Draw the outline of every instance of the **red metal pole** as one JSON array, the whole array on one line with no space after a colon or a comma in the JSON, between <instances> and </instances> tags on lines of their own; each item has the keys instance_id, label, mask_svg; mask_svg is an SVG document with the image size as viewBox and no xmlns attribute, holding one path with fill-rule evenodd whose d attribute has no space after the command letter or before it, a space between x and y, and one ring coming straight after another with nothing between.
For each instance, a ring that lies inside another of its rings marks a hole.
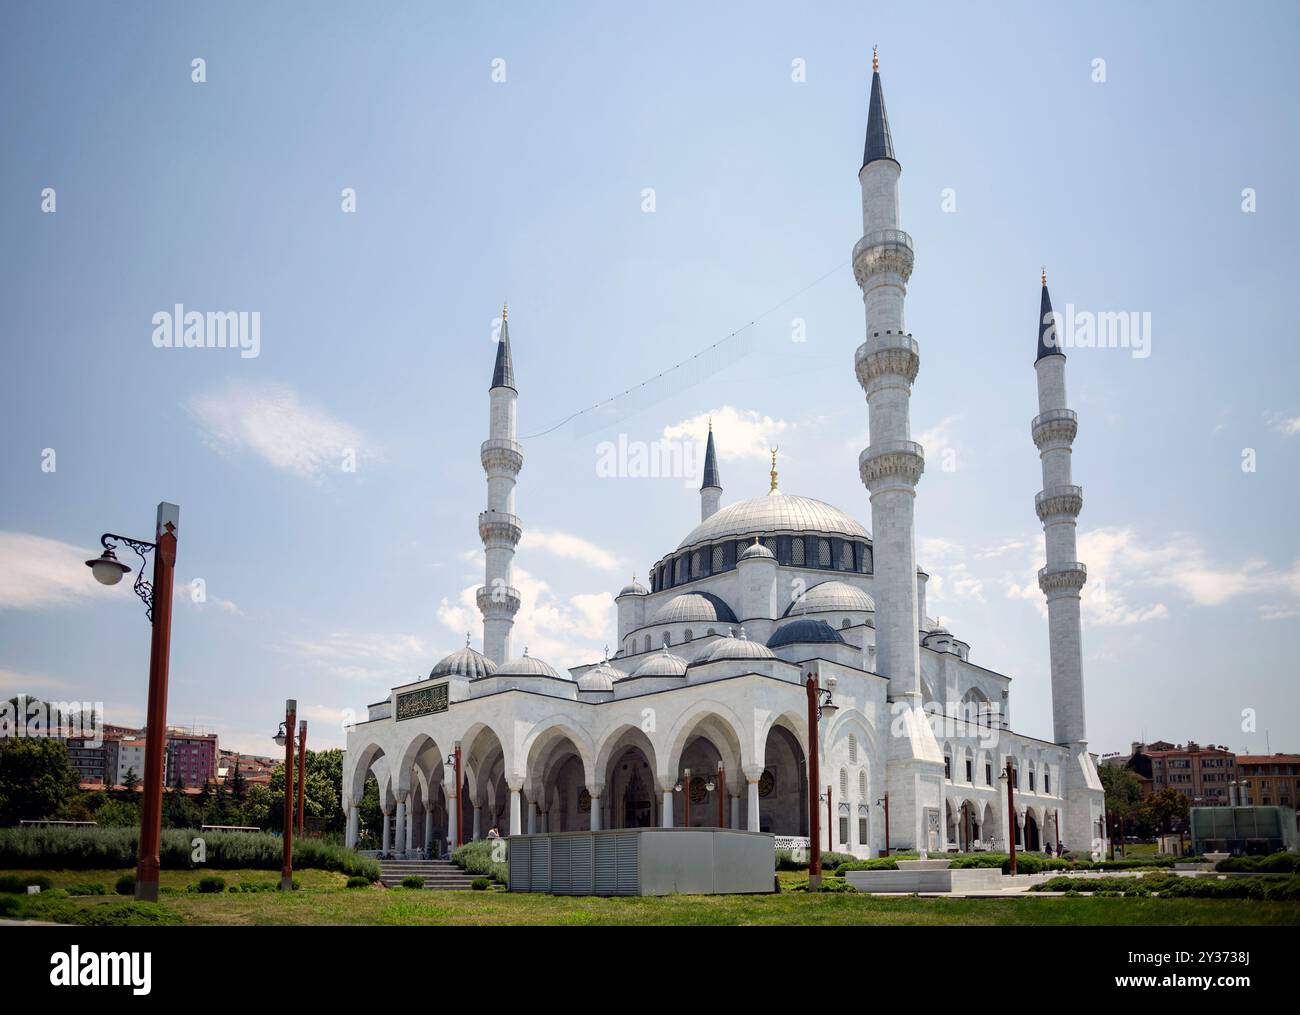
<instances>
[{"instance_id":1,"label":"red metal pole","mask_svg":"<svg viewBox=\"0 0 1300 1015\"><path fill-rule=\"evenodd\" d=\"M806 682L808 713L808 738L809 746L808 769L809 797L809 829L810 853L808 890L819 890L821 878L821 858L818 796L820 783L817 711L818 688L814 674L809 673Z\"/></svg>"},{"instance_id":2,"label":"red metal pole","mask_svg":"<svg viewBox=\"0 0 1300 1015\"><path fill-rule=\"evenodd\" d=\"M1014 770L1010 759L1008 759L1006 765L1008 797L1009 840L1010 846L1010 874L1014 876L1017 872L1016 831L1016 826L1014 802Z\"/></svg>"},{"instance_id":3,"label":"red metal pole","mask_svg":"<svg viewBox=\"0 0 1300 1015\"><path fill-rule=\"evenodd\" d=\"M684 802L685 820L684 827L691 828L691 775L689 769L685 769L684 780Z\"/></svg>"},{"instance_id":4,"label":"red metal pole","mask_svg":"<svg viewBox=\"0 0 1300 1015\"><path fill-rule=\"evenodd\" d=\"M835 823L833 819L832 792L832 786L828 783L827 790L827 818L828 840L828 849L833 852L834 842Z\"/></svg>"},{"instance_id":5,"label":"red metal pole","mask_svg":"<svg viewBox=\"0 0 1300 1015\"><path fill-rule=\"evenodd\" d=\"M719 797L718 801L719 823L719 828L726 828L726 822L725 804L726 798L726 778L725 767L720 760L718 771L719 779L718 783Z\"/></svg>"},{"instance_id":6,"label":"red metal pole","mask_svg":"<svg viewBox=\"0 0 1300 1015\"><path fill-rule=\"evenodd\" d=\"M299 723L298 772L297 787L298 791L297 814L297 830L300 836L303 832L305 807L305 784L307 721L302 719Z\"/></svg>"},{"instance_id":7,"label":"red metal pole","mask_svg":"<svg viewBox=\"0 0 1300 1015\"><path fill-rule=\"evenodd\" d=\"M152 623L143 792L135 900L157 902L159 890L161 815L163 782L174 569L176 556L179 507L162 501L157 509L152 601Z\"/></svg>"},{"instance_id":8,"label":"red metal pole","mask_svg":"<svg viewBox=\"0 0 1300 1015\"><path fill-rule=\"evenodd\" d=\"M456 845L458 849L463 843L463 811L461 805L462 767L462 756L461 745L458 741L455 746L455 768L456 790L455 795L456 819L455 823L456 831Z\"/></svg>"},{"instance_id":9,"label":"red metal pole","mask_svg":"<svg viewBox=\"0 0 1300 1015\"><path fill-rule=\"evenodd\" d=\"M282 866L280 891L292 891L292 864L294 793L294 748L295 738L293 733L296 723L296 701L291 699L286 701L285 738L284 813Z\"/></svg>"},{"instance_id":10,"label":"red metal pole","mask_svg":"<svg viewBox=\"0 0 1300 1015\"><path fill-rule=\"evenodd\" d=\"M1060 824L1060 813L1059 808L1055 813L1056 839L1057 853L1058 859L1061 855Z\"/></svg>"}]
</instances>

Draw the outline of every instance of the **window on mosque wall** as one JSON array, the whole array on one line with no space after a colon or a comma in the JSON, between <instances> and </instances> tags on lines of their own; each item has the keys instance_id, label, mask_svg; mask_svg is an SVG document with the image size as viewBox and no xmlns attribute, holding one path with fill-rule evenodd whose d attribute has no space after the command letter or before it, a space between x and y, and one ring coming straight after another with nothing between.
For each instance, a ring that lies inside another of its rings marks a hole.
<instances>
[{"instance_id":1,"label":"window on mosque wall","mask_svg":"<svg viewBox=\"0 0 1300 1015\"><path fill-rule=\"evenodd\" d=\"M985 768L985 775L986 785L992 785L992 768L990 763L986 763Z\"/></svg>"},{"instance_id":2,"label":"window on mosque wall","mask_svg":"<svg viewBox=\"0 0 1300 1015\"><path fill-rule=\"evenodd\" d=\"M829 568L831 565L831 552L830 541L826 539L818 539L818 566L822 568Z\"/></svg>"},{"instance_id":3,"label":"window on mosque wall","mask_svg":"<svg viewBox=\"0 0 1300 1015\"><path fill-rule=\"evenodd\" d=\"M804 566L805 562L805 550L804 541L800 538L794 538L791 544L791 563L795 566Z\"/></svg>"},{"instance_id":4,"label":"window on mosque wall","mask_svg":"<svg viewBox=\"0 0 1300 1015\"><path fill-rule=\"evenodd\" d=\"M1028 774L1029 784L1029 788L1030 792L1035 792L1035 772L1031 770Z\"/></svg>"},{"instance_id":5,"label":"window on mosque wall","mask_svg":"<svg viewBox=\"0 0 1300 1015\"><path fill-rule=\"evenodd\" d=\"M1047 795L1051 793L1051 786L1050 771L1045 769L1044 774L1044 791Z\"/></svg>"},{"instance_id":6,"label":"window on mosque wall","mask_svg":"<svg viewBox=\"0 0 1300 1015\"><path fill-rule=\"evenodd\" d=\"M847 845L849 833L849 821L848 817L841 816L838 821L839 841L840 845Z\"/></svg>"},{"instance_id":7,"label":"window on mosque wall","mask_svg":"<svg viewBox=\"0 0 1300 1015\"><path fill-rule=\"evenodd\" d=\"M839 774L840 790L841 799L846 799L848 795L848 774L846 769L841 769Z\"/></svg>"},{"instance_id":8,"label":"window on mosque wall","mask_svg":"<svg viewBox=\"0 0 1300 1015\"><path fill-rule=\"evenodd\" d=\"M858 822L858 837L859 844L865 845L868 840L868 819L864 817L859 817Z\"/></svg>"},{"instance_id":9,"label":"window on mosque wall","mask_svg":"<svg viewBox=\"0 0 1300 1015\"><path fill-rule=\"evenodd\" d=\"M946 754L944 758L945 776L946 779L951 780L951 757Z\"/></svg>"},{"instance_id":10,"label":"window on mosque wall","mask_svg":"<svg viewBox=\"0 0 1300 1015\"><path fill-rule=\"evenodd\" d=\"M671 633L666 630L663 634L663 645L667 647L671 646L672 642L671 637Z\"/></svg>"},{"instance_id":11,"label":"window on mosque wall","mask_svg":"<svg viewBox=\"0 0 1300 1015\"><path fill-rule=\"evenodd\" d=\"M848 752L850 764L857 764L857 740L855 734L850 734L848 740Z\"/></svg>"},{"instance_id":12,"label":"window on mosque wall","mask_svg":"<svg viewBox=\"0 0 1300 1015\"><path fill-rule=\"evenodd\" d=\"M858 779L859 789L859 796L864 799L867 797L867 783L865 771L860 771Z\"/></svg>"},{"instance_id":13,"label":"window on mosque wall","mask_svg":"<svg viewBox=\"0 0 1300 1015\"><path fill-rule=\"evenodd\" d=\"M973 763L971 759L966 759L965 764L965 778L968 783L973 781Z\"/></svg>"},{"instance_id":14,"label":"window on mosque wall","mask_svg":"<svg viewBox=\"0 0 1300 1015\"><path fill-rule=\"evenodd\" d=\"M700 577L701 571L701 555L700 551L695 551L691 557L691 577L696 578Z\"/></svg>"},{"instance_id":15,"label":"window on mosque wall","mask_svg":"<svg viewBox=\"0 0 1300 1015\"><path fill-rule=\"evenodd\" d=\"M853 571L853 555L852 544L848 542L844 542L841 546L840 563L840 570Z\"/></svg>"},{"instance_id":16,"label":"window on mosque wall","mask_svg":"<svg viewBox=\"0 0 1300 1015\"><path fill-rule=\"evenodd\" d=\"M693 639L693 633L692 629L686 629L684 635L684 641L690 643Z\"/></svg>"},{"instance_id":17,"label":"window on mosque wall","mask_svg":"<svg viewBox=\"0 0 1300 1015\"><path fill-rule=\"evenodd\" d=\"M721 543L713 547L711 552L712 560L712 570L716 573L724 570L724 556L725 558L724 547Z\"/></svg>"},{"instance_id":18,"label":"window on mosque wall","mask_svg":"<svg viewBox=\"0 0 1300 1015\"><path fill-rule=\"evenodd\" d=\"M776 539L773 537L767 537L763 539L763 546L775 555L776 551Z\"/></svg>"}]
</instances>

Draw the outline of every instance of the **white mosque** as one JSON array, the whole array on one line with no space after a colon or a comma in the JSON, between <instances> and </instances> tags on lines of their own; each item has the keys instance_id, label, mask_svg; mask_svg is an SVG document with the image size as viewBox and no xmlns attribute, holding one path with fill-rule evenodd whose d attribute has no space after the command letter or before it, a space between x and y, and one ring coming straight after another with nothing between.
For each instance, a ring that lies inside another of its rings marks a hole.
<instances>
[{"instance_id":1,"label":"white mosque","mask_svg":"<svg viewBox=\"0 0 1300 1015\"><path fill-rule=\"evenodd\" d=\"M919 344L905 327L904 300L913 265L913 239L900 227L898 162L887 118L879 70L874 61L861 185L863 236L853 249L853 272L864 297L866 338L853 359L867 401L871 442L857 462L871 504L871 528L826 502L779 490L774 458L768 494L725 505L713 435L709 432L701 497L701 522L651 567L648 589L634 580L617 595L618 652L612 657L568 671L512 650L511 630L521 597L511 585L512 558L522 532L514 495L524 456L516 435L517 388L505 319L490 388L490 434L480 449L489 502L478 523L486 554L486 580L476 599L483 618L483 653L467 646L437 662L426 679L396 687L348 731L342 784L349 846L358 843L360 803L371 773L380 788L383 852L411 856L487 835L653 826L721 826L774 833L780 846L807 843L810 807L820 808L822 847L869 857L888 849L1005 849L1012 838L1024 849L1093 849L1104 836L1102 787L1086 744L1079 597L1087 569L1076 560L1075 528L1083 491L1071 482L1071 447L1078 419L1066 403L1065 357L1055 343L1046 277L1042 281L1037 354L1038 412L1029 429L1042 461L1043 485L1034 502L1045 531L1046 561L1038 576L1048 607L1054 728L1050 741L1013 731L1009 677L971 662L969 645L926 615L926 574L917 567L913 510L924 450L910 438L909 401L919 365ZM807 678L811 675L832 700L818 721L820 785L809 793ZM1003 773L1015 785L1013 820Z\"/></svg>"}]
</instances>

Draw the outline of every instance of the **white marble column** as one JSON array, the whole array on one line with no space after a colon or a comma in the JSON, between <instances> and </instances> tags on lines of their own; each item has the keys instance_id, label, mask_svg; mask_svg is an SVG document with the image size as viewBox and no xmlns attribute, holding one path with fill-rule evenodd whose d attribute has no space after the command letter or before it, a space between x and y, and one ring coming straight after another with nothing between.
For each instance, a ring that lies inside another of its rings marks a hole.
<instances>
[{"instance_id":1,"label":"white marble column","mask_svg":"<svg viewBox=\"0 0 1300 1015\"><path fill-rule=\"evenodd\" d=\"M426 850L430 850L433 842L433 817L432 810L426 801L424 829L424 846Z\"/></svg>"},{"instance_id":2,"label":"white marble column","mask_svg":"<svg viewBox=\"0 0 1300 1015\"><path fill-rule=\"evenodd\" d=\"M383 809L382 814L383 815L382 830L381 851L386 854L390 853L391 841L391 829L390 816L391 812Z\"/></svg>"},{"instance_id":3,"label":"white marble column","mask_svg":"<svg viewBox=\"0 0 1300 1015\"><path fill-rule=\"evenodd\" d=\"M403 856L411 845L411 825L406 818L406 794L398 793L398 827L396 827L396 840L393 844L393 850L402 850Z\"/></svg>"},{"instance_id":4,"label":"white marble column","mask_svg":"<svg viewBox=\"0 0 1300 1015\"><path fill-rule=\"evenodd\" d=\"M456 786L454 780L446 780L444 784L444 794L447 810L447 849L449 853L455 849L458 823L458 801L455 795Z\"/></svg>"},{"instance_id":5,"label":"white marble column","mask_svg":"<svg viewBox=\"0 0 1300 1015\"><path fill-rule=\"evenodd\" d=\"M473 835L473 839L477 841L482 837L481 821L482 813L482 805L476 803L473 809L473 824L472 829Z\"/></svg>"},{"instance_id":6,"label":"white marble column","mask_svg":"<svg viewBox=\"0 0 1300 1015\"><path fill-rule=\"evenodd\" d=\"M520 792L521 786L510 786L510 820L509 835L521 835L521 801Z\"/></svg>"},{"instance_id":7,"label":"white marble column","mask_svg":"<svg viewBox=\"0 0 1300 1015\"><path fill-rule=\"evenodd\" d=\"M528 804L527 829L530 835L537 833L537 827L538 807L535 801L530 800Z\"/></svg>"},{"instance_id":8,"label":"white marble column","mask_svg":"<svg viewBox=\"0 0 1300 1015\"><path fill-rule=\"evenodd\" d=\"M740 830L741 811L740 794L738 791L733 793L729 791L730 817L729 827L734 830Z\"/></svg>"},{"instance_id":9,"label":"white marble column","mask_svg":"<svg viewBox=\"0 0 1300 1015\"><path fill-rule=\"evenodd\" d=\"M588 791L591 795L590 808L590 830L594 831L602 829L602 823L601 792L604 787L592 787L588 786Z\"/></svg>"},{"instance_id":10,"label":"white marble column","mask_svg":"<svg viewBox=\"0 0 1300 1015\"><path fill-rule=\"evenodd\" d=\"M674 806L673 793L673 789L669 788L663 791L662 798L662 827L666 828L670 828L674 827L674 819L673 810Z\"/></svg>"},{"instance_id":11,"label":"white marble column","mask_svg":"<svg viewBox=\"0 0 1300 1015\"><path fill-rule=\"evenodd\" d=\"M347 846L352 849L356 849L359 839L359 819L360 801L353 800L349 802L347 818Z\"/></svg>"},{"instance_id":12,"label":"white marble column","mask_svg":"<svg viewBox=\"0 0 1300 1015\"><path fill-rule=\"evenodd\" d=\"M748 830L756 832L760 830L759 780L762 774L762 768L751 767L744 770L748 789L747 806ZM815 798L809 802L811 807L821 806Z\"/></svg>"}]
</instances>

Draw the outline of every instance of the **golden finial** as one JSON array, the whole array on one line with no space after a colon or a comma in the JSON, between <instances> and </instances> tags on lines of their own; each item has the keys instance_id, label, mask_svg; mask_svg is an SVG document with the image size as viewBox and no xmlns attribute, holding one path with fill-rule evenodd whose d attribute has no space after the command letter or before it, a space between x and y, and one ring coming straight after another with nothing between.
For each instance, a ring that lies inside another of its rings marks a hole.
<instances>
[{"instance_id":1,"label":"golden finial","mask_svg":"<svg viewBox=\"0 0 1300 1015\"><path fill-rule=\"evenodd\" d=\"M708 421L708 430L711 434L712 430L712 423L711 416L709 416Z\"/></svg>"},{"instance_id":2,"label":"golden finial","mask_svg":"<svg viewBox=\"0 0 1300 1015\"><path fill-rule=\"evenodd\" d=\"M876 46L873 46L873 59L872 57L873 72L878 72L879 68L878 55Z\"/></svg>"},{"instance_id":3,"label":"golden finial","mask_svg":"<svg viewBox=\"0 0 1300 1015\"><path fill-rule=\"evenodd\" d=\"M1047 283L1047 279L1045 267L1044 265L1041 270L1041 282L1043 287L1046 287Z\"/></svg>"},{"instance_id":4,"label":"golden finial","mask_svg":"<svg viewBox=\"0 0 1300 1015\"><path fill-rule=\"evenodd\" d=\"M507 319L508 315L508 304L503 302L503 308L502 319L504 323Z\"/></svg>"},{"instance_id":5,"label":"golden finial","mask_svg":"<svg viewBox=\"0 0 1300 1015\"><path fill-rule=\"evenodd\" d=\"M770 487L769 494L777 492L778 488L778 474L776 466L776 459L779 446L770 449L771 453Z\"/></svg>"}]
</instances>

